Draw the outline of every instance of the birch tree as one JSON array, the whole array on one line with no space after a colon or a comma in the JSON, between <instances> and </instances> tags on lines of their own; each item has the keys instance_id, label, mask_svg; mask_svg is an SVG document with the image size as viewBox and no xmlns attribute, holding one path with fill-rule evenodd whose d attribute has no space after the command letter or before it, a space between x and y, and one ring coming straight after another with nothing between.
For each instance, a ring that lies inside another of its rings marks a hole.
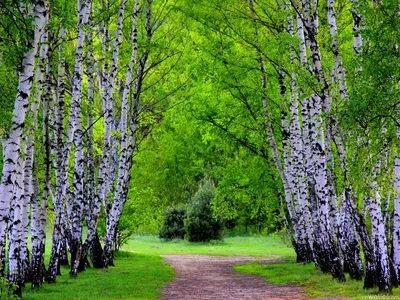
<instances>
[{"instance_id":1,"label":"birch tree","mask_svg":"<svg viewBox=\"0 0 400 300\"><path fill-rule=\"evenodd\" d=\"M44 135L43 139L44 149L45 182L41 202L39 196L38 191L34 192L32 196L32 219L31 230L32 252L32 266L31 270L32 274L32 286L35 287L42 285L45 276L44 272L45 268L44 257L45 252L46 230L47 213L49 198L53 198L51 183L51 150L50 127L50 108L53 98L51 86L51 48L52 42L48 36L50 34L46 32L43 48L40 59L42 59L40 73L44 75L43 90L43 95L42 99L43 105L43 131ZM38 183L30 182L34 186ZM29 180L33 181L36 179L32 178Z\"/></svg>"},{"instance_id":2,"label":"birch tree","mask_svg":"<svg viewBox=\"0 0 400 300\"><path fill-rule=\"evenodd\" d=\"M377 283L380 291L389 292L392 290L391 284L391 280L389 263L388 248L385 232L384 222L383 221L381 207L381 197L379 187L377 181L377 176L381 169L381 162L378 162L374 169L372 181L370 185L372 195L367 197L366 201L366 205L369 210L371 218L372 224L372 237L374 242L376 259L377 267Z\"/></svg>"},{"instance_id":3,"label":"birch tree","mask_svg":"<svg viewBox=\"0 0 400 300\"><path fill-rule=\"evenodd\" d=\"M130 87L132 84L133 68L137 60L137 55L138 47L137 40L139 1L135 1L131 36L132 34L132 52L130 61L127 72L126 82L124 86L121 119L122 132L121 145L121 152L119 162L116 190L113 203L107 217L106 230L107 230L103 256L103 264L106 266L113 265L113 253L116 244L117 232L118 226L124 205L127 199L131 168L133 161L133 154L135 147L135 139L137 124L137 120L140 107L140 100L146 64L149 55L148 48L144 51L138 63L136 74L135 90L133 96L133 104L131 109L130 122L127 118L128 110L128 97L130 93ZM152 0L146 0L145 4L146 10L146 21L145 25L146 37L147 42L150 43L152 36Z\"/></svg>"},{"instance_id":4,"label":"birch tree","mask_svg":"<svg viewBox=\"0 0 400 300\"><path fill-rule=\"evenodd\" d=\"M95 173L94 152L93 129L93 125L95 121L93 118L94 102L94 70L95 64L90 42L92 39L92 33L89 32L88 37L89 49L87 55L87 61L86 75L88 79L88 87L87 96L88 108L86 140L87 151L86 154L86 191L85 195L86 199L87 207L84 207L84 213L86 220L88 231L86 239L83 248L83 259L81 263L85 261L88 253L90 253L91 260L95 268L100 268L103 266L101 262L102 250L97 231L97 227L101 204L96 194L95 185Z\"/></svg>"},{"instance_id":5,"label":"birch tree","mask_svg":"<svg viewBox=\"0 0 400 300\"><path fill-rule=\"evenodd\" d=\"M62 185L61 192L58 196L57 203L61 204L69 196L68 192L69 188L68 165L70 158L71 148L74 141L76 130L81 128L81 115L83 68L83 51L86 32L85 26L87 26L92 4L91 0L78 1L78 25L77 32L78 38L76 46L75 61L72 94L72 101L69 121L68 122L68 129L67 138L64 147L63 160L62 164L63 168L61 176L62 180ZM75 217L75 221L70 230L75 230L72 254L71 271L72 275L75 275L75 266L80 260L80 255L79 250L81 246L79 232L80 226L76 224L81 208L75 198L75 203L73 212ZM54 239L62 236L59 232L60 228L56 228L58 234L53 237L53 242L52 261L50 262L49 273L47 277L47 282L55 282L58 264L58 255L57 251L61 246L62 240ZM78 183L76 192L79 197L82 193L82 183ZM75 146L78 146L83 141L79 135L75 141ZM79 164L77 174L80 181L81 172ZM77 154L80 162L80 154Z\"/></svg>"},{"instance_id":6,"label":"birch tree","mask_svg":"<svg viewBox=\"0 0 400 300\"><path fill-rule=\"evenodd\" d=\"M397 154L395 158L394 169L394 173L395 177L394 184L396 193L394 202L393 221L393 233L392 258L394 266L394 270L396 279L400 282L400 159ZM400 141L400 131L398 128L397 133L397 137Z\"/></svg>"},{"instance_id":7,"label":"birch tree","mask_svg":"<svg viewBox=\"0 0 400 300\"><path fill-rule=\"evenodd\" d=\"M69 124L73 127L68 129L73 130L73 139L75 148L74 179L74 183L73 187L74 193L73 199L71 202L71 243L70 247L71 257L71 275L76 276L82 255L82 225L83 181L84 177L83 144L83 138L81 110L83 81L83 66L84 60L83 51L86 34L86 30L85 26L88 26L92 7L92 1L88 0L81 3L78 1L79 16L78 17L78 40L76 50L74 75L72 93L72 100L74 105L75 111L73 115L71 113L72 121L70 117Z\"/></svg>"},{"instance_id":8,"label":"birch tree","mask_svg":"<svg viewBox=\"0 0 400 300\"><path fill-rule=\"evenodd\" d=\"M48 9L46 1L32 1L30 14L33 18L34 34L33 39L28 42L27 49L22 59L21 64L22 69L19 74L19 79L18 90L14 106L12 125L7 138L3 143L4 155L4 162L2 174L2 181L0 185L0 275L4 277L5 257L6 235L9 217L10 206L14 195L14 189L17 183L17 172L18 160L21 155L21 143L23 135L23 127L28 107L29 98L32 90L33 74L35 66L35 58L38 50L40 39L47 21ZM10 269L15 268L11 264ZM15 203L19 206L22 203ZM16 277L15 281L20 281Z\"/></svg>"},{"instance_id":9,"label":"birch tree","mask_svg":"<svg viewBox=\"0 0 400 300\"><path fill-rule=\"evenodd\" d=\"M55 195L53 203L54 206L55 216L52 240L52 247L47 279L49 283L55 281L55 277L59 269L60 258L62 249L62 244L65 237L63 233L64 232L63 223L65 219L64 199L63 195L64 149L64 129L65 95L65 44L66 30L61 26L59 35L60 43L58 50L58 68L57 73L56 114L55 128L56 142L56 152L55 156L56 166L55 176L56 178Z\"/></svg>"},{"instance_id":10,"label":"birch tree","mask_svg":"<svg viewBox=\"0 0 400 300\"><path fill-rule=\"evenodd\" d=\"M355 279L362 280L363 270L361 259L359 246L360 241L355 231L354 219L351 215L347 206L349 206L348 201L351 201L352 187L349 185L347 157L346 148L343 139L343 133L337 122L335 114L332 110L328 119L328 129L330 132L337 149L345 187L345 191L341 196L340 215L339 236L342 253L344 261L344 269L349 272L351 277ZM340 101L348 101L348 90L342 58L339 45L335 11L335 0L327 0L327 15L330 31L333 56L335 64L334 73L335 78L331 81L338 83L339 87Z\"/></svg>"}]
</instances>

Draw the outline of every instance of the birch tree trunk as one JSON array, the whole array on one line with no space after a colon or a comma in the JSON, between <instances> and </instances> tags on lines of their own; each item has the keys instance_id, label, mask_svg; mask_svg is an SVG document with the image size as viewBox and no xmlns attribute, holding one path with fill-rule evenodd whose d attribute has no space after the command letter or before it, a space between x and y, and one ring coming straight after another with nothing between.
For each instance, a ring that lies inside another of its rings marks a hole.
<instances>
[{"instance_id":1,"label":"birch tree trunk","mask_svg":"<svg viewBox=\"0 0 400 300\"><path fill-rule=\"evenodd\" d=\"M395 178L394 177L395 195L394 201L393 222L393 232L392 259L394 266L395 275L398 282L400 282L400 159L398 155L396 155L395 160L394 170L394 174ZM397 130L397 137L400 141L400 129Z\"/></svg>"},{"instance_id":2,"label":"birch tree trunk","mask_svg":"<svg viewBox=\"0 0 400 300\"><path fill-rule=\"evenodd\" d=\"M328 121L328 130L337 148L344 184L345 191L342 196L341 204L343 207L340 214L341 221L338 227L339 233L339 242L341 246L344 263L344 268L350 275L352 279L362 280L363 272L359 245L360 241L355 231L354 219L349 213L347 201L351 201L352 188L348 182L348 172L346 148L342 136L342 132L337 123L335 115L330 107ZM327 0L327 17L330 27L330 31L332 46L333 57L335 62L334 73L335 77L333 81L339 83L339 93L342 101L348 101L348 91L342 59L340 52L337 30L335 11L335 0Z\"/></svg>"},{"instance_id":3,"label":"birch tree trunk","mask_svg":"<svg viewBox=\"0 0 400 300\"><path fill-rule=\"evenodd\" d=\"M43 100L43 130L44 136L43 140L45 153L44 163L45 169L45 179L42 200L38 199L38 193L32 204L32 209L35 213L32 217L32 224L31 229L32 239L32 258L33 264L32 273L34 277L31 285L36 287L42 285L45 274L44 253L45 255L46 227L48 203L50 197L54 199L51 186L51 149L50 126L50 109L52 97L51 92L51 77L50 56L51 54L49 49L46 49L46 56L44 60L45 66L42 71L45 73ZM50 48L47 44L45 47ZM50 39L46 42L50 43Z\"/></svg>"},{"instance_id":4,"label":"birch tree trunk","mask_svg":"<svg viewBox=\"0 0 400 300\"><path fill-rule=\"evenodd\" d=\"M314 180L315 169L313 161L311 140L310 139L310 132L309 128L310 124L310 99L307 97L303 99L301 104L302 126L302 132L303 156L300 161L304 163L307 181L309 209L311 212L311 218L315 229L318 225L318 206L315 191L315 178ZM305 4L302 18L298 13L297 16L297 34L300 42L299 46L300 54L300 62L303 67L307 69L308 68L307 61L307 41L304 30L305 26L303 22L307 22L308 18L309 8ZM312 248L315 242L313 237L308 239L313 242ZM314 253L314 262L318 263Z\"/></svg>"},{"instance_id":5,"label":"birch tree trunk","mask_svg":"<svg viewBox=\"0 0 400 300\"><path fill-rule=\"evenodd\" d=\"M14 195L12 200L13 208L9 218L11 222L9 232L9 237L8 241L9 245L8 250L8 280L18 286L17 290L14 292L19 296L21 295L23 286L24 286L22 265L20 254L21 248L21 236L22 230L21 226L22 220L22 207L24 200L23 187L23 183L25 167L25 161L24 157L26 150L26 144L23 138L20 150L20 156L17 161L16 172L16 178L14 190Z\"/></svg>"},{"instance_id":6,"label":"birch tree trunk","mask_svg":"<svg viewBox=\"0 0 400 300\"><path fill-rule=\"evenodd\" d=\"M90 253L91 260L95 268L99 268L103 267L101 259L102 255L102 248L100 244L97 232L97 221L100 210L101 203L99 199L96 195L95 186L95 170L94 157L93 134L93 130L94 90L94 59L91 47L90 46L87 55L88 65L87 63L86 75L88 79L88 94L87 99L88 103L87 130L86 134L87 138L86 167L87 172L86 183L86 191L85 198L86 196L87 207L84 207L86 220L88 231L84 246L83 247L83 256L84 260L88 253ZM92 38L92 33L89 31L88 38L88 42L90 45Z\"/></svg>"},{"instance_id":7,"label":"birch tree trunk","mask_svg":"<svg viewBox=\"0 0 400 300\"><path fill-rule=\"evenodd\" d=\"M69 189L68 166L69 162L72 145L75 140L75 146L83 141L78 135L78 143L75 139L75 132L81 128L81 115L83 67L83 52L86 30L91 12L91 7L92 1L88 0L82 1L78 0L78 19L77 38L75 58L75 63L73 75L72 99L70 115L68 126L67 138L64 145L60 175L61 192L57 194L57 206L61 208L67 196L72 197L68 195ZM57 272L59 255L58 251L62 248L63 229L60 224L64 225L66 218L60 209L56 219L56 224L53 236L53 244L52 255L47 279L48 283L55 282ZM71 257L76 261L79 247L79 243L76 239L79 234L79 226L75 223L71 228L71 236L74 229L78 231L74 236L74 242L71 246ZM67 209L71 209L69 216L73 214L76 221L80 206L74 205L67 201ZM75 194L80 195L84 192L80 189L83 187L81 180L76 188ZM59 115L60 109L60 100L63 104L64 99L59 100ZM80 159L74 159L81 161L82 157L79 157L80 153L76 155ZM81 176L80 169L76 175ZM71 261L71 272L74 265ZM72 213L72 208L77 210ZM59 123L62 122L57 118ZM75 204L77 203L75 198Z\"/></svg>"},{"instance_id":8,"label":"birch tree trunk","mask_svg":"<svg viewBox=\"0 0 400 300\"><path fill-rule=\"evenodd\" d=\"M305 155L304 152L303 137L300 124L299 111L300 106L298 89L296 81L296 74L292 72L290 82L290 100L289 109L291 121L290 128L290 142L291 144L294 184L296 188L297 192L294 193L297 200L298 209L301 214L302 222L304 227L306 244L307 248L306 250L308 261L310 262L314 260L313 246L314 242L313 224L312 219L309 198L309 193L307 189L307 181L306 168L303 160ZM293 38L295 34L293 18L289 15L288 20L288 31ZM296 56L292 45L290 45L290 60L293 64Z\"/></svg>"},{"instance_id":9,"label":"birch tree trunk","mask_svg":"<svg viewBox=\"0 0 400 300\"><path fill-rule=\"evenodd\" d=\"M379 290L385 292L390 292L392 288L391 283L390 269L388 251L388 246L386 238L384 222L383 221L381 207L381 201L380 190L379 190L376 177L379 172L380 168L380 161L375 168L371 184L371 190L375 197L367 197L367 206L369 210L372 224L372 236L374 241L377 266L377 282Z\"/></svg>"},{"instance_id":10,"label":"birch tree trunk","mask_svg":"<svg viewBox=\"0 0 400 300\"><path fill-rule=\"evenodd\" d=\"M37 129L37 125L34 125L29 127L27 134L27 146L25 172L24 187L25 185L25 194L31 204L32 214L31 233L32 255L31 267L32 281L32 289L42 285L44 275L43 271L44 265L44 247L45 247L42 236L40 234L40 219L41 212L40 201L38 195L39 191L35 181L34 166L35 141L34 137L34 133ZM47 41L43 40L40 48L39 61L40 59L39 67L37 67L35 79L37 83L35 99L32 103L30 113L33 119L33 124L37 123L37 116L40 104L42 102L45 78L44 75L47 75L47 69L46 62L48 62L49 52L49 47ZM43 39L48 35L43 35L42 39Z\"/></svg>"},{"instance_id":11,"label":"birch tree trunk","mask_svg":"<svg viewBox=\"0 0 400 300\"><path fill-rule=\"evenodd\" d=\"M64 156L64 132L65 82L65 48L64 44L66 33L65 29L61 26L60 31L60 44L58 52L58 60L57 93L56 120L55 124L56 144L56 173L56 195L53 203L54 205L55 217L53 230L51 255L48 269L47 280L50 283L55 281L59 268L60 261L62 254L62 244L64 240L63 227L63 222L65 215L64 202L65 198L63 194L64 184L63 180L65 175Z\"/></svg>"},{"instance_id":12,"label":"birch tree trunk","mask_svg":"<svg viewBox=\"0 0 400 300\"><path fill-rule=\"evenodd\" d=\"M309 127L310 141L312 145L312 160L315 166L315 171L314 175L315 181L315 193L319 207L319 230L317 234L316 244L314 248L317 255L317 260L322 270L330 273L341 281L345 280L340 257L339 250L336 245L336 238L332 226L332 215L337 215L337 210L335 213L335 201L333 184L329 180L329 172L327 164L327 151L331 151L326 146L322 120L321 116L323 108L330 109L331 97L329 87L325 79L322 64L318 41L318 10L315 2L304 1L303 7L311 7L309 22L305 21L303 24L307 29L309 35L311 55L313 63L313 72L321 85L321 89L317 96L315 93L310 104L310 118Z\"/></svg>"},{"instance_id":13,"label":"birch tree trunk","mask_svg":"<svg viewBox=\"0 0 400 300\"><path fill-rule=\"evenodd\" d=\"M75 159L74 184L73 182L74 190L74 195L72 204L71 241L70 249L71 257L71 268L70 275L74 277L77 275L79 265L82 259L82 235L83 223L82 225L83 208L82 204L84 195L84 157L83 140L82 123L81 112L79 111L76 116L74 146L75 144Z\"/></svg>"},{"instance_id":14,"label":"birch tree trunk","mask_svg":"<svg viewBox=\"0 0 400 300\"><path fill-rule=\"evenodd\" d=\"M117 183L113 204L107 216L107 223L106 227L107 231L106 238L106 242L104 247L103 262L105 266L113 265L113 252L115 248L118 226L123 207L126 201L129 185L130 175L135 144L135 138L142 86L145 68L148 57L147 50L142 56L138 65L135 88L133 99L132 113L130 117L130 122L128 122L128 116L129 108L128 104L130 91L133 81L133 73L134 67L137 63L137 58L138 46L137 41L138 35L137 26L139 10L139 0L135 0L131 37L132 35L132 52L130 61L127 72L126 81L124 86L121 113L121 153L119 159ZM152 14L152 0L146 0L146 33L148 42L150 43L152 34L151 22Z\"/></svg>"},{"instance_id":15,"label":"birch tree trunk","mask_svg":"<svg viewBox=\"0 0 400 300\"><path fill-rule=\"evenodd\" d=\"M360 213L358 213L353 207L352 211L353 215L357 217L357 222L356 224L358 233L360 234L364 255L365 261L365 269L364 289L373 288L377 286L377 267L376 263L374 250L374 246L369 236L368 230L365 221L364 216Z\"/></svg>"},{"instance_id":16,"label":"birch tree trunk","mask_svg":"<svg viewBox=\"0 0 400 300\"><path fill-rule=\"evenodd\" d=\"M35 59L40 39L47 21L48 8L46 1L32 1L32 15L34 19L33 23L34 27L34 36L27 46L28 50L24 55L21 62L22 69L19 74L19 79L18 90L14 106L12 125L8 137L3 143L4 155L4 162L2 174L2 180L0 186L0 276L4 276L5 257L6 235L9 216L10 205L14 194L14 189L16 184L17 168L18 160L21 155L21 142L23 134L23 127L25 120L26 113L28 108L29 98L32 90L33 74L35 66Z\"/></svg>"},{"instance_id":17,"label":"birch tree trunk","mask_svg":"<svg viewBox=\"0 0 400 300\"><path fill-rule=\"evenodd\" d=\"M127 0L121 0L119 8L117 30L113 50L112 62L110 71L107 70L107 63L105 66L103 74L104 82L103 104L104 118L104 132L103 153L99 168L98 183L98 192L100 200L103 204L107 214L110 207L108 197L108 193L110 189L110 181L108 180L110 175L111 165L112 139L111 134L113 130L113 109L114 105L113 100L114 86L118 68L119 54L124 19L125 7ZM108 41L108 31L105 30L105 35L104 39L106 42L105 47L105 54L106 56ZM115 173L110 176L114 176Z\"/></svg>"},{"instance_id":18,"label":"birch tree trunk","mask_svg":"<svg viewBox=\"0 0 400 300\"><path fill-rule=\"evenodd\" d=\"M354 38L353 41L353 48L357 56L359 56L362 52L362 46L363 40L361 35L362 27L362 17L359 11L359 5L358 0L351 0L352 4L353 27Z\"/></svg>"},{"instance_id":19,"label":"birch tree trunk","mask_svg":"<svg viewBox=\"0 0 400 300\"><path fill-rule=\"evenodd\" d=\"M74 115L74 119L72 120L74 131L75 158L74 163L74 181L73 185L74 191L73 198L71 202L71 212L69 215L71 219L71 243L70 247L71 261L71 268L70 275L74 277L77 275L79 265L82 258L82 221L84 185L84 159L83 136L81 110L82 96L83 64L84 60L83 51L86 35L86 26L88 26L91 12L92 2L91 0L86 0L79 8L78 40L76 50L74 74L72 95L73 103L76 103L76 109Z\"/></svg>"},{"instance_id":20,"label":"birch tree trunk","mask_svg":"<svg viewBox=\"0 0 400 300\"><path fill-rule=\"evenodd\" d=\"M278 147L273 131L270 119L267 95L266 96L268 81L267 74L264 61L261 52L256 48L256 53L260 71L261 91L261 103L263 107L264 121L264 125L270 146L272 150L274 164L278 171L283 183L285 197L285 201L288 211L290 220L291 220L294 232L294 238L296 247L295 249L298 262L308 262L308 256L306 252L307 246L305 243L304 236L301 231L299 221L295 209L293 201L293 191L288 174L286 172L284 165L282 164ZM256 42L258 41L258 28L255 20L256 18L256 13L253 0L249 0L249 7L253 18L255 38ZM286 144L288 139L288 127L285 131L283 127L283 144L285 160L287 162L288 149ZM283 90L281 84L281 95ZM285 116L281 119L285 120Z\"/></svg>"},{"instance_id":21,"label":"birch tree trunk","mask_svg":"<svg viewBox=\"0 0 400 300\"><path fill-rule=\"evenodd\" d=\"M348 92L347 83L345 77L345 71L343 67L343 61L340 52L337 30L335 11L335 0L327 0L327 15L328 21L330 28L330 32L332 43L332 50L334 58L335 64L335 73L338 79L339 85L340 95L343 100L348 100Z\"/></svg>"}]
</instances>

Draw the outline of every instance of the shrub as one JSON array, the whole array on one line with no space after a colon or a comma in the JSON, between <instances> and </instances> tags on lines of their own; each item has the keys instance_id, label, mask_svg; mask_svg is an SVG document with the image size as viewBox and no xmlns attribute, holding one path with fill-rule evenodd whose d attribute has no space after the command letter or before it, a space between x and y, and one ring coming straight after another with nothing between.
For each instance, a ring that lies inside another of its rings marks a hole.
<instances>
[{"instance_id":1,"label":"shrub","mask_svg":"<svg viewBox=\"0 0 400 300\"><path fill-rule=\"evenodd\" d=\"M159 233L159 237L163 239L183 239L185 235L184 222L186 215L186 209L181 207L179 208L172 208L165 211L164 223L162 228L161 228Z\"/></svg>"},{"instance_id":2,"label":"shrub","mask_svg":"<svg viewBox=\"0 0 400 300\"><path fill-rule=\"evenodd\" d=\"M10 282L5 278L4 277L0 277L0 299L5 299L3 300L10 299L20 299L16 294L15 296L15 292L18 288L18 286Z\"/></svg>"},{"instance_id":3,"label":"shrub","mask_svg":"<svg viewBox=\"0 0 400 300\"><path fill-rule=\"evenodd\" d=\"M222 218L214 219L211 207L211 203L215 194L215 188L211 180L207 179L200 185L199 189L193 197L190 204L185 221L186 239L192 242L207 242L211 240L221 240L224 227Z\"/></svg>"}]
</instances>

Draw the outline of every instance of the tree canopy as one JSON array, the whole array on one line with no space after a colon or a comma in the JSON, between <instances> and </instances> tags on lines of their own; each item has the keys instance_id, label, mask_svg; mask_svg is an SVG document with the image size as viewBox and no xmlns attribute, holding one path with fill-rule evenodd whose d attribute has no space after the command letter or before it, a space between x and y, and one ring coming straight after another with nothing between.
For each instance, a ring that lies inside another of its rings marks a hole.
<instances>
[{"instance_id":1,"label":"tree canopy","mask_svg":"<svg viewBox=\"0 0 400 300\"><path fill-rule=\"evenodd\" d=\"M119 0L81 0L75 1L9 0L0 4L0 132L1 139L0 230L0 274L18 286L17 295L26 281L38 287L45 281L55 282L60 264L66 264L70 253L71 276L76 276L89 262L97 268L113 266L113 254L124 238L135 232L157 234L164 222L164 213L187 207L186 224L198 205L212 213L212 219L224 222L227 232L247 232L268 233L284 231L289 235L299 262L312 263L342 282L348 272L353 279L364 279L365 287L389 292L400 283L400 229L399 86L399 2L394 0L353 1L267 0ZM52 234L51 260L44 273L44 238ZM197 201L208 179L213 193L206 202ZM28 237L32 242L28 251Z\"/></svg>"}]
</instances>

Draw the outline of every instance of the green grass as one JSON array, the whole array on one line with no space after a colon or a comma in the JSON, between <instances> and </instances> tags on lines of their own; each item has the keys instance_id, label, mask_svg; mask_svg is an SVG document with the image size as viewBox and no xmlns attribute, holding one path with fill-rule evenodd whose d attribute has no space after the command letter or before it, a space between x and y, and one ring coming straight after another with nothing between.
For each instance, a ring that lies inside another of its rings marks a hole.
<instances>
[{"instance_id":1,"label":"green grass","mask_svg":"<svg viewBox=\"0 0 400 300\"><path fill-rule=\"evenodd\" d=\"M274 255L294 257L295 253L292 248L283 244L278 236L266 236L258 237L254 236L242 237L228 237L223 240L225 241L212 241L209 243L190 243L184 240L164 241L154 236L148 236L134 235L122 248L126 251L132 251L142 253L158 255L169 254L195 254L216 255L223 256L238 255L259 256Z\"/></svg>"},{"instance_id":2,"label":"green grass","mask_svg":"<svg viewBox=\"0 0 400 300\"><path fill-rule=\"evenodd\" d=\"M53 284L44 284L40 289L32 290L28 284L23 292L23 299L66 299L155 299L163 294L157 289L164 286L174 278L174 271L170 266L163 262L160 256L121 252L115 261L115 267L111 267L107 269L88 269L84 272L79 274L76 279L70 277L68 267L62 270L63 275L57 277L57 283Z\"/></svg>"},{"instance_id":3,"label":"green grass","mask_svg":"<svg viewBox=\"0 0 400 300\"><path fill-rule=\"evenodd\" d=\"M306 265L293 263L285 263L265 265L257 263L253 263L235 267L235 271L258 275L266 278L268 282L275 284L296 284L305 288L307 296L314 298L327 297L335 297L339 296L348 297L352 299L375 299L377 300L384 296L385 299L396 298L398 299L400 294L398 290L394 290L392 298L386 295L379 295L376 289L372 290L363 290L363 282L352 280L348 278L347 282L343 284L338 282L337 280L332 279L331 275L325 274L315 268L314 264L308 264Z\"/></svg>"},{"instance_id":4,"label":"green grass","mask_svg":"<svg viewBox=\"0 0 400 300\"><path fill-rule=\"evenodd\" d=\"M305 288L305 294L311 298L344 296L353 299L370 299L379 300L381 296L377 294L377 290L366 290L362 288L363 282L348 280L344 285L332 279L330 275L323 274L315 268L313 264L304 265L295 263L295 253L289 246L284 244L277 235L267 236L228 237L221 241L213 241L209 243L191 243L182 240L174 241L164 241L154 236L134 235L122 249L115 261L116 266L105 270L88 269L84 272L79 274L77 280L69 277L67 268L61 271L64 275L57 277L57 284L44 284L39 290L31 290L29 284L24 291L22 299L155 299L162 295L158 290L174 279L174 271L170 266L163 262L160 255L171 254L199 254L228 256L229 255L271 256L283 263L278 264L266 265L256 263L235 267L236 271L259 275L264 277L273 284L296 284ZM397 288L392 294L399 299L400 293ZM385 300L391 298L385 296Z\"/></svg>"},{"instance_id":5,"label":"green grass","mask_svg":"<svg viewBox=\"0 0 400 300\"><path fill-rule=\"evenodd\" d=\"M134 235L119 253L115 260L115 266L108 269L102 270L88 268L85 272L79 274L76 279L70 278L68 267L62 270L63 275L57 277L57 283L50 285L46 283L39 289L31 290L30 285L26 286L23 292L23 299L125 299L155 299L162 295L158 290L174 279L174 271L170 266L163 262L160 254L186 254L231 255L244 255L263 256L268 255L294 257L294 251L289 247L283 244L278 236L260 237L229 237L222 241L213 241L209 243L190 243L186 241L164 241L154 236ZM48 261L51 250L50 245L46 246L46 261Z\"/></svg>"}]
</instances>

